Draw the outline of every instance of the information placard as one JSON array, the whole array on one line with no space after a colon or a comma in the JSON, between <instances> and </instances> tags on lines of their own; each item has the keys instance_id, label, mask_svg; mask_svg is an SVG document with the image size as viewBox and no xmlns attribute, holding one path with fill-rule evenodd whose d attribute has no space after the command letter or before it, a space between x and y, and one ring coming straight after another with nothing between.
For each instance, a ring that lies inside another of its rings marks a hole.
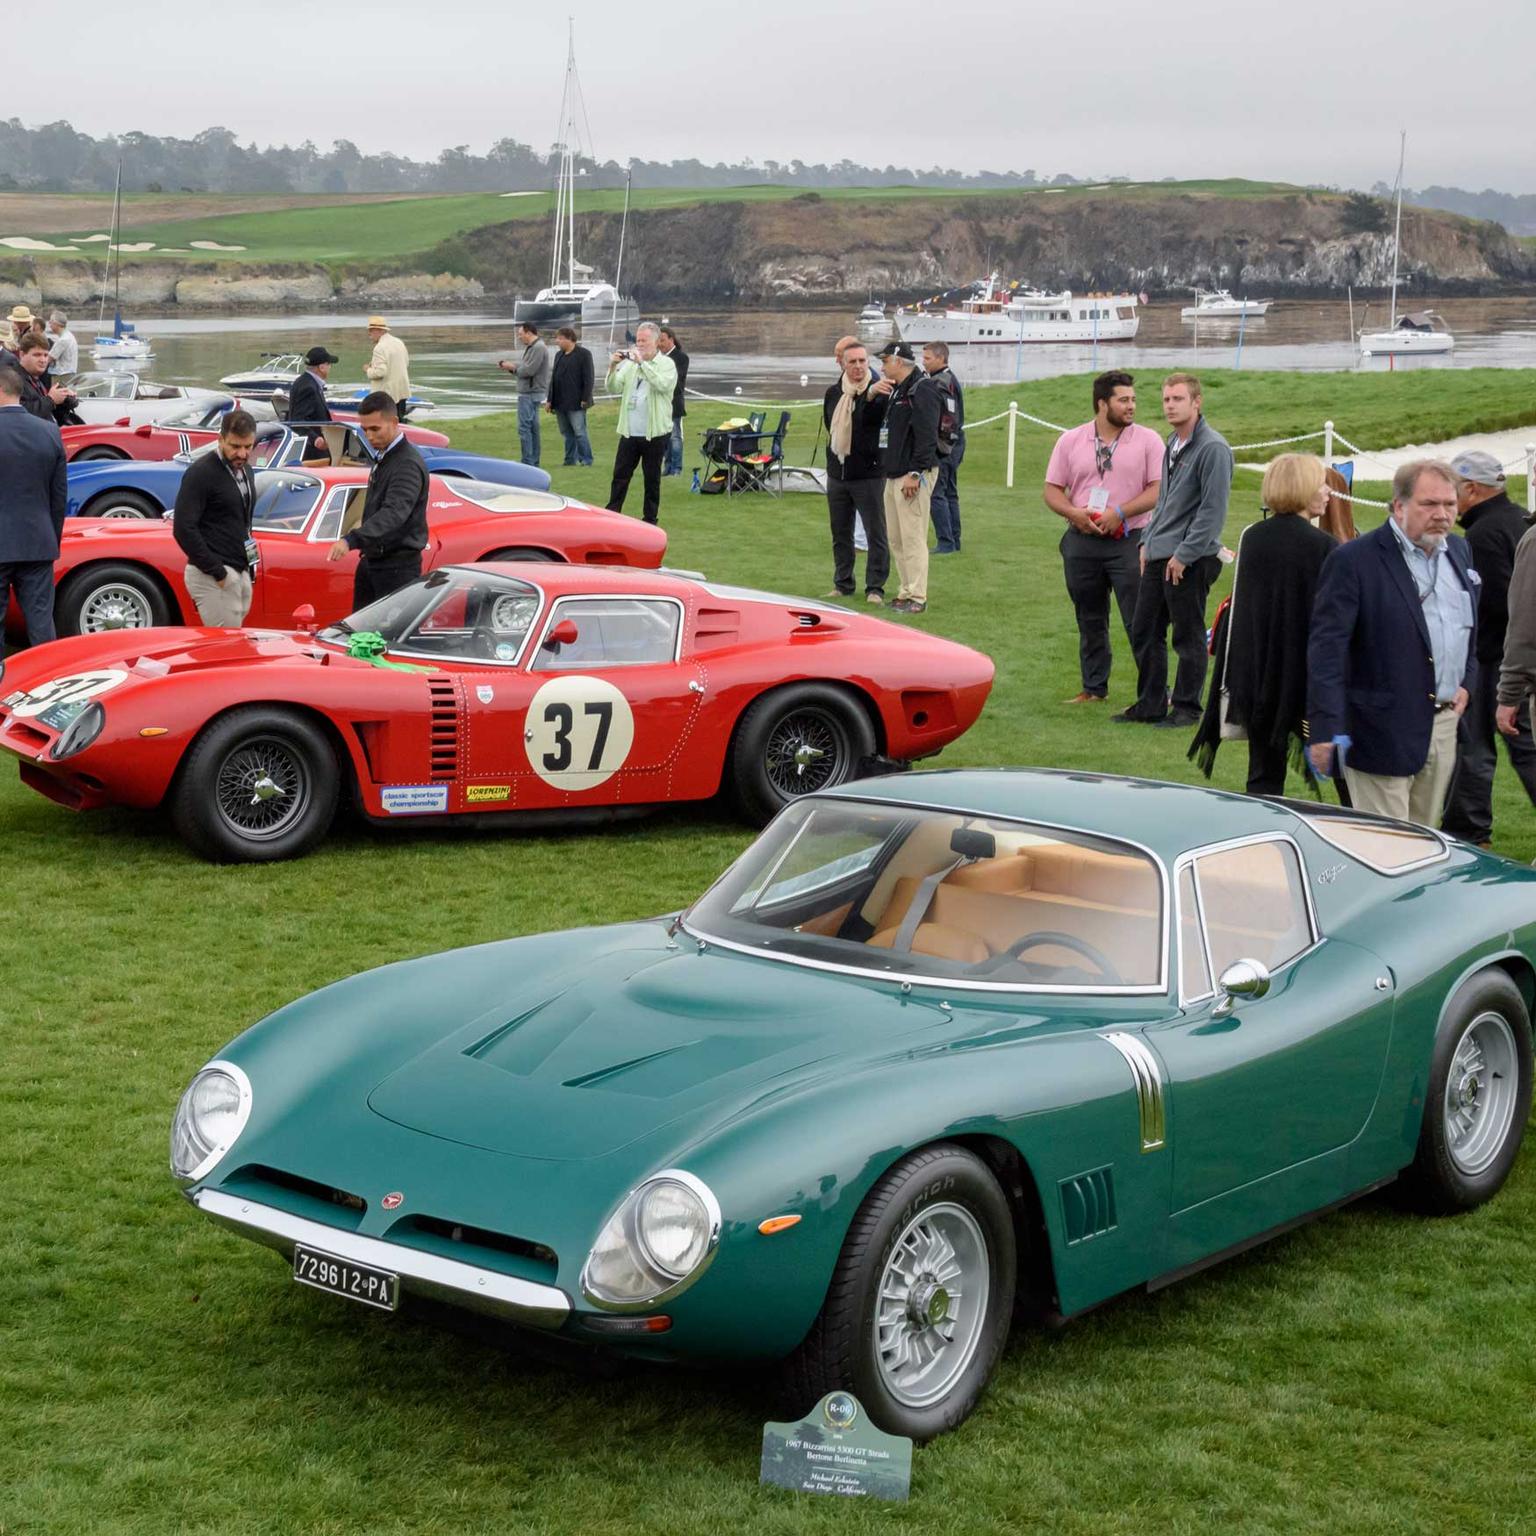
<instances>
[{"instance_id":1,"label":"information placard","mask_svg":"<svg viewBox=\"0 0 1536 1536\"><path fill-rule=\"evenodd\" d=\"M796 1423L767 1422L764 1427L760 1481L797 1491L904 1501L909 1498L912 1440L887 1434L870 1422L860 1402L848 1391L829 1392L806 1418Z\"/></svg>"}]
</instances>

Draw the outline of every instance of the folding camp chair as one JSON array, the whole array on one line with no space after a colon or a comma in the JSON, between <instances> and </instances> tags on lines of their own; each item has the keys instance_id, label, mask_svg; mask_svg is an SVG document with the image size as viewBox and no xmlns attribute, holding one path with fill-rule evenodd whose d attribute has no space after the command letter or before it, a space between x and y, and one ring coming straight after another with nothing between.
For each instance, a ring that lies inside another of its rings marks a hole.
<instances>
[{"instance_id":1,"label":"folding camp chair","mask_svg":"<svg viewBox=\"0 0 1536 1536\"><path fill-rule=\"evenodd\" d=\"M783 446L792 413L786 410L781 412L777 428L771 433L760 431L732 434L728 458L733 471L731 477L736 491L762 491L776 497L782 495Z\"/></svg>"}]
</instances>

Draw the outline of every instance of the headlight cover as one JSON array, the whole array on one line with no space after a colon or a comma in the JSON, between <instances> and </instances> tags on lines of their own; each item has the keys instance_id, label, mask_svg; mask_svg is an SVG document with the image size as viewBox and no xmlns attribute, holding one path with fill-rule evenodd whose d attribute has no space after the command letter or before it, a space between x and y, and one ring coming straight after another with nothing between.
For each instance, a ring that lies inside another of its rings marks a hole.
<instances>
[{"instance_id":1,"label":"headlight cover","mask_svg":"<svg viewBox=\"0 0 1536 1536\"><path fill-rule=\"evenodd\" d=\"M596 1305L607 1310L632 1310L666 1301L691 1285L706 1269L716 1249L721 1228L721 1210L711 1190L698 1177L681 1170L667 1170L649 1178L626 1197L604 1225L589 1254L581 1276L582 1292Z\"/></svg>"},{"instance_id":2,"label":"headlight cover","mask_svg":"<svg viewBox=\"0 0 1536 1536\"><path fill-rule=\"evenodd\" d=\"M252 1108L252 1088L244 1070L222 1059L208 1064L197 1073L181 1097L172 1124L170 1140L170 1164L173 1175L187 1185L205 1177L231 1147L243 1130Z\"/></svg>"},{"instance_id":3,"label":"headlight cover","mask_svg":"<svg viewBox=\"0 0 1536 1536\"><path fill-rule=\"evenodd\" d=\"M101 733L105 718L104 708L99 701L92 701L86 705L67 725L56 740L50 752L51 758L56 761L66 759L82 751L93 743Z\"/></svg>"}]
</instances>

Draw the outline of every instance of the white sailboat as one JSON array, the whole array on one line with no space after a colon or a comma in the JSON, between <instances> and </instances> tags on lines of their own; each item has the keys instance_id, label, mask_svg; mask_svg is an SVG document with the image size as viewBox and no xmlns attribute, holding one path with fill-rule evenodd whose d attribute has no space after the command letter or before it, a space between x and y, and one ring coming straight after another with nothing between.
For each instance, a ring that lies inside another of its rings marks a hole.
<instances>
[{"instance_id":1,"label":"white sailboat","mask_svg":"<svg viewBox=\"0 0 1536 1536\"><path fill-rule=\"evenodd\" d=\"M97 334L91 354L98 361L145 361L153 356L150 340L136 335L134 326L123 321L120 304L121 238L121 186L122 164L119 160L115 186L112 218L108 246L113 286L114 312L113 330L109 335ZM104 280L98 317L98 333L105 327L106 286Z\"/></svg>"},{"instance_id":2,"label":"white sailboat","mask_svg":"<svg viewBox=\"0 0 1536 1536\"><path fill-rule=\"evenodd\" d=\"M1362 330L1359 336L1359 348L1363 356L1441 354L1454 350L1454 338L1439 316L1432 309L1398 316L1397 301L1406 134L1403 130L1400 141L1400 162L1397 176L1390 314L1388 327L1383 330Z\"/></svg>"},{"instance_id":3,"label":"white sailboat","mask_svg":"<svg viewBox=\"0 0 1536 1536\"><path fill-rule=\"evenodd\" d=\"M622 296L616 283L608 283L589 265L577 260L575 244L575 182L586 171L577 169L581 141L577 115L585 124L586 110L576 69L572 26L561 111L560 162L556 193L553 248L549 284L531 300L517 299L513 318L542 326L577 321L587 324L628 324L638 319L638 307L633 299ZM623 236L621 232L619 277L622 273ZM627 226L628 188L626 184L625 221Z\"/></svg>"}]
</instances>

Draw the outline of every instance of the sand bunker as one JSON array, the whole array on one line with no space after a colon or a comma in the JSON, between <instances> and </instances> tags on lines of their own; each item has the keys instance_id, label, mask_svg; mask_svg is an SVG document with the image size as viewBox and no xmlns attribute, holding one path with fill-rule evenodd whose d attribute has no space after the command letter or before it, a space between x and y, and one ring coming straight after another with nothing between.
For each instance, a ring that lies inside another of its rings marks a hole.
<instances>
[{"instance_id":1,"label":"sand bunker","mask_svg":"<svg viewBox=\"0 0 1536 1536\"><path fill-rule=\"evenodd\" d=\"M128 253L145 253L156 249L154 242L127 242L108 246L109 250Z\"/></svg>"},{"instance_id":2,"label":"sand bunker","mask_svg":"<svg viewBox=\"0 0 1536 1536\"><path fill-rule=\"evenodd\" d=\"M111 238L110 234L99 233L83 236L76 236L70 238L78 244L103 243L109 243Z\"/></svg>"},{"instance_id":3,"label":"sand bunker","mask_svg":"<svg viewBox=\"0 0 1536 1536\"><path fill-rule=\"evenodd\" d=\"M191 249L203 251L238 252L247 250L246 246L238 244L224 244L219 242L207 240L195 240L188 243Z\"/></svg>"},{"instance_id":4,"label":"sand bunker","mask_svg":"<svg viewBox=\"0 0 1536 1536\"><path fill-rule=\"evenodd\" d=\"M524 197L537 195L541 195L538 190L525 190L523 191L513 191L499 194L500 197L507 198Z\"/></svg>"},{"instance_id":5,"label":"sand bunker","mask_svg":"<svg viewBox=\"0 0 1536 1536\"><path fill-rule=\"evenodd\" d=\"M78 250L75 245L56 245L51 242L23 236L12 236L10 237L0 237L0 245L16 250L52 252L68 252Z\"/></svg>"}]
</instances>

